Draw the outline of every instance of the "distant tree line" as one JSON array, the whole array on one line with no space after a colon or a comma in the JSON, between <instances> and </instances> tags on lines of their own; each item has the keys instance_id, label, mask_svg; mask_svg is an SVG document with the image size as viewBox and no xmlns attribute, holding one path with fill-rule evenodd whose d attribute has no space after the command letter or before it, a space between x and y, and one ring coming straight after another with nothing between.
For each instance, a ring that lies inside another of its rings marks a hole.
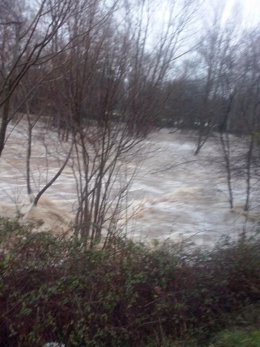
<instances>
[{"instance_id":1,"label":"distant tree line","mask_svg":"<svg viewBox=\"0 0 260 347\"><path fill-rule=\"evenodd\" d=\"M196 64L188 59L183 65L183 72L178 78L168 81L164 84L163 91L167 97L161 112L159 124L164 126L198 130L206 136L213 131L218 132L225 131L239 135L255 133L260 132L260 32L258 28L241 34L237 41L232 32L225 32L226 28L214 28L214 32L210 30L202 40L195 55ZM188 65L190 69L184 69Z\"/></svg>"}]
</instances>

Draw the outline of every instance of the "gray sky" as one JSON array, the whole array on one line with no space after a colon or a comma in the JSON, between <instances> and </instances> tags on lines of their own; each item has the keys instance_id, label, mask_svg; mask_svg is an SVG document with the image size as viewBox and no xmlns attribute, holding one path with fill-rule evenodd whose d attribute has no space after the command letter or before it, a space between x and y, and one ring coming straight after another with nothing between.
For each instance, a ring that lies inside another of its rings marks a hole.
<instances>
[{"instance_id":1,"label":"gray sky","mask_svg":"<svg viewBox=\"0 0 260 347\"><path fill-rule=\"evenodd\" d=\"M223 24L228 20L232 18L238 25L239 29L244 29L254 27L258 24L260 25L260 0L201 0L201 6L199 10L193 23L193 29L199 31L203 28L211 25L214 18L218 12L218 16L222 17ZM167 3L170 0L158 0L158 5L154 17L155 28L161 30L164 24L167 23L167 14L169 10ZM182 3L182 0L174 0L180 3Z\"/></svg>"},{"instance_id":2,"label":"gray sky","mask_svg":"<svg viewBox=\"0 0 260 347\"><path fill-rule=\"evenodd\" d=\"M217 7L222 1L225 7L223 18L224 20L228 19L231 15L233 11L237 12L241 12L243 26L248 27L257 25L258 22L259 24L260 18L260 0L206 0L207 6L211 6L215 1Z\"/></svg>"}]
</instances>

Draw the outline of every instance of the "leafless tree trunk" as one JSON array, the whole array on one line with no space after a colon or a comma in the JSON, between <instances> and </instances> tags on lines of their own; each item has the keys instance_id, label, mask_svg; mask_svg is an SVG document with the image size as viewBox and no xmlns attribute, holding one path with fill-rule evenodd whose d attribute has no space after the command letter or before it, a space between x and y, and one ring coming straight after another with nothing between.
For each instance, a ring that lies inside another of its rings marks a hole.
<instances>
[{"instance_id":1,"label":"leafless tree trunk","mask_svg":"<svg viewBox=\"0 0 260 347\"><path fill-rule=\"evenodd\" d=\"M60 2L53 0L43 0L34 7L31 13L27 13L27 19L24 15L25 9L18 0L14 0L6 1L2 0L0 4L0 44L1 48L0 63L0 112L2 108L2 119L0 131L0 156L1 156L5 143L6 132L8 123L10 121L9 112L11 107L10 103L21 82L33 66L45 63L51 59L52 55L49 54L48 47L57 33L64 25L73 11L74 6L72 0L67 0ZM55 56L59 53L55 51Z\"/></svg>"},{"instance_id":2,"label":"leafless tree trunk","mask_svg":"<svg viewBox=\"0 0 260 347\"><path fill-rule=\"evenodd\" d=\"M160 102L160 88L177 55L178 41L191 15L191 6L193 1L184 4L184 9L179 18L173 11L169 16L167 26L156 48L150 49L147 41L150 29L150 1L143 1L135 7L125 9L124 25L119 31L115 28L117 17L115 4L110 3L111 8L100 25L94 25L99 17L98 12L89 19L82 2L81 11L72 23L70 34L78 36L82 30L88 33L79 40L78 45L72 47L67 58L66 68L63 72L63 81L68 81L60 88L61 94L61 104L67 104L66 113L67 126L73 134L76 140L74 150L75 155L73 168L77 183L78 197L78 209L75 222L75 228L76 236L82 240L86 247L92 247L101 241L103 233L104 239L104 245L108 245L114 237L116 226L121 217L122 203L125 198L131 179L118 187L122 173L124 160L133 153L143 139L149 132L158 113ZM96 10L100 2L96 1Z\"/></svg>"},{"instance_id":3,"label":"leafless tree trunk","mask_svg":"<svg viewBox=\"0 0 260 347\"><path fill-rule=\"evenodd\" d=\"M229 205L232 210L234 206L234 204L232 176L231 154L229 134L227 133L220 132L219 136L224 159L226 175L228 191L229 199Z\"/></svg>"},{"instance_id":4,"label":"leafless tree trunk","mask_svg":"<svg viewBox=\"0 0 260 347\"><path fill-rule=\"evenodd\" d=\"M49 189L60 176L65 168L70 158L72 151L74 143L72 141L72 144L68 153L67 154L65 159L62 165L55 175L51 178L47 184L40 190L36 196L33 201L33 206L36 206L38 203L43 194Z\"/></svg>"},{"instance_id":5,"label":"leafless tree trunk","mask_svg":"<svg viewBox=\"0 0 260 347\"><path fill-rule=\"evenodd\" d=\"M251 170L252 172L252 163L254 147L254 139L252 135L250 137L248 151L247 151L246 170L246 200L244 208L245 211L248 211L250 208L251 187L251 183L252 175Z\"/></svg>"},{"instance_id":6,"label":"leafless tree trunk","mask_svg":"<svg viewBox=\"0 0 260 347\"><path fill-rule=\"evenodd\" d=\"M7 128L9 121L10 100L10 98L11 97L7 98L3 106L2 116L0 130L0 157L1 155L5 145L5 141Z\"/></svg>"}]
</instances>

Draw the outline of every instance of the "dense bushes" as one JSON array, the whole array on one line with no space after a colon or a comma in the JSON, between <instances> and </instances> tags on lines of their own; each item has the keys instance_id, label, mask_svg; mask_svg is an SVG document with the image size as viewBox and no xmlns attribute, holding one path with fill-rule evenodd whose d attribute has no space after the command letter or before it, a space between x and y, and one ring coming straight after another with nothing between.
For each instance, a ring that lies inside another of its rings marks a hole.
<instances>
[{"instance_id":1,"label":"dense bushes","mask_svg":"<svg viewBox=\"0 0 260 347\"><path fill-rule=\"evenodd\" d=\"M0 346L42 346L47 342L54 341L62 343L67 346L161 346L168 339L174 341L187 339L200 341L200 346L208 344L213 335L226 328L234 326L255 326L259 324L257 312L260 295L260 240L242 238L236 243L223 242L210 252L202 252L167 244L150 250L143 246L122 240L114 249L105 250L84 251L80 244L44 233L32 233L29 227L23 227L15 222L1 220L0 225L1 252L0 259Z\"/></svg>"}]
</instances>

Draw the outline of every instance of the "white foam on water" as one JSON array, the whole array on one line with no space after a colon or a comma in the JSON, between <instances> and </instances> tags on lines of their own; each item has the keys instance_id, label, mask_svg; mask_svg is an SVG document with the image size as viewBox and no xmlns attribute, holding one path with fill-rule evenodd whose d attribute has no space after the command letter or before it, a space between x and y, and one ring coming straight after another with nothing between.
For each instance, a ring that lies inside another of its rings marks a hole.
<instances>
[{"instance_id":1,"label":"white foam on water","mask_svg":"<svg viewBox=\"0 0 260 347\"><path fill-rule=\"evenodd\" d=\"M128 226L128 235L134 239L145 241L154 239L163 240L167 239L176 240L190 239L200 245L213 245L222 234L237 235L247 227L250 231L259 220L259 209L255 209L247 215L242 211L241 207L244 202L244 184L237 179L234 191L236 206L233 211L229 210L225 173L220 167L221 155L215 142L211 140L198 156L194 156L195 143L191 134L171 133L166 129L153 134L144 143L138 158L134 155L131 161L127 160L129 171L137 169L135 179L129 190L128 199L130 207L128 215L133 217ZM26 132L26 123L22 122L14 130L0 159L0 214L9 216L16 211L15 206L26 199L25 162L27 137ZM72 171L68 165L63 173L47 192L37 211L32 212L31 218L45 219L48 229L59 224L67 224L72 216L71 212L77 201L75 179ZM58 142L56 134L50 130L46 132L43 126L39 124L34 131L32 155L33 188L36 193L58 170L62 161L64 154L62 146ZM43 136L50 154L47 161L42 140Z\"/></svg>"}]
</instances>

